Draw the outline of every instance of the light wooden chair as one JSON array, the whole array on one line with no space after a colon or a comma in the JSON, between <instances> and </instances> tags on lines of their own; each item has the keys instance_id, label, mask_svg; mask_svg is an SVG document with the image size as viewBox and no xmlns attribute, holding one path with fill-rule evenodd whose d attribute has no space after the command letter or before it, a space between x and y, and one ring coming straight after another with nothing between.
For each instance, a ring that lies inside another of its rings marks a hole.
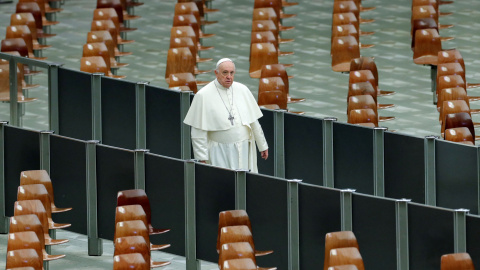
<instances>
[{"instance_id":1,"label":"light wooden chair","mask_svg":"<svg viewBox=\"0 0 480 270\"><path fill-rule=\"evenodd\" d=\"M65 255L50 255L46 253L45 247L37 236L35 232L31 231L26 231L22 232L9 233L8 235L7 252L15 250L28 249L34 249L37 253L42 256L43 261L50 261L60 259L65 257Z\"/></svg>"},{"instance_id":2,"label":"light wooden chair","mask_svg":"<svg viewBox=\"0 0 480 270\"><path fill-rule=\"evenodd\" d=\"M130 254L126 254L118 255L114 256L113 263L113 270L128 270L132 269L143 270L148 270L150 269L150 265L145 260L141 253L131 253Z\"/></svg>"},{"instance_id":3,"label":"light wooden chair","mask_svg":"<svg viewBox=\"0 0 480 270\"><path fill-rule=\"evenodd\" d=\"M40 255L33 249L21 249L19 250L15 250L7 252L6 257L6 269L10 269L24 267L30 267L36 270L43 270L43 261Z\"/></svg>"},{"instance_id":4,"label":"light wooden chair","mask_svg":"<svg viewBox=\"0 0 480 270\"><path fill-rule=\"evenodd\" d=\"M448 254L442 255L441 260L441 270L474 270L475 268L473 264L472 260L469 254L467 253L454 253L452 254Z\"/></svg>"},{"instance_id":5,"label":"light wooden chair","mask_svg":"<svg viewBox=\"0 0 480 270\"><path fill-rule=\"evenodd\" d=\"M223 270L223 266L225 261L233 259L246 258L250 259L256 264L257 264L254 252L252 248L248 242L237 242L235 243L227 243L222 245L219 255L218 265L221 270ZM258 267L259 270L276 270L276 267L270 267L266 268L262 267Z\"/></svg>"},{"instance_id":6,"label":"light wooden chair","mask_svg":"<svg viewBox=\"0 0 480 270\"><path fill-rule=\"evenodd\" d=\"M248 259L234 259L225 261L223 265L223 270L254 270L258 269L256 265L252 260L247 258Z\"/></svg>"},{"instance_id":7,"label":"light wooden chair","mask_svg":"<svg viewBox=\"0 0 480 270\"><path fill-rule=\"evenodd\" d=\"M344 248L339 248L330 250L330 266L348 265L351 264L355 265L358 269L359 270L365 270L363 260L359 251L356 247L346 247Z\"/></svg>"},{"instance_id":8,"label":"light wooden chair","mask_svg":"<svg viewBox=\"0 0 480 270\"><path fill-rule=\"evenodd\" d=\"M114 242L115 245L114 256L122 255L124 254L139 253L143 256L144 260L148 263L150 268L156 268L168 265L171 263L167 261L159 262L151 260L151 255L150 251L149 246L143 237L139 236L127 236L125 237L120 237L115 239Z\"/></svg>"}]
</instances>

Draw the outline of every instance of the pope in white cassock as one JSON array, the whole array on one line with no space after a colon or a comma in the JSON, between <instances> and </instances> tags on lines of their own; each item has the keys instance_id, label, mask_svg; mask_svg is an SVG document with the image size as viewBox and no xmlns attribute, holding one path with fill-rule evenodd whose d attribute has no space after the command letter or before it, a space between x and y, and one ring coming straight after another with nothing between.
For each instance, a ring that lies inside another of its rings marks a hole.
<instances>
[{"instance_id":1,"label":"pope in white cassock","mask_svg":"<svg viewBox=\"0 0 480 270\"><path fill-rule=\"evenodd\" d=\"M232 169L244 169L258 173L255 147L256 143L263 159L268 159L268 146L258 119L263 116L250 90L244 85L234 81L235 67L234 62L226 57L218 61L215 69L216 79L198 91L185 118L184 123L191 126L191 133L194 157L201 162Z\"/></svg>"}]
</instances>

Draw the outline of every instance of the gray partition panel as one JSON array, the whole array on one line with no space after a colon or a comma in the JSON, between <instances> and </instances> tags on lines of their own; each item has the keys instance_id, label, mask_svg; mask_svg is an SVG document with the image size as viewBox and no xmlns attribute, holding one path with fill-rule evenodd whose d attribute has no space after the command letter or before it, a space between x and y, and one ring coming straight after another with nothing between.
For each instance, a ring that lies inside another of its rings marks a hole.
<instances>
[{"instance_id":1,"label":"gray partition panel","mask_svg":"<svg viewBox=\"0 0 480 270\"><path fill-rule=\"evenodd\" d=\"M271 110L262 109L263 117L260 118L259 121L263 130L269 147L268 152L269 150L269 157L266 161L262 159L257 147L257 161L258 165L259 173L269 175L274 175L274 161L275 163L274 156L275 152L274 147L274 112Z\"/></svg>"},{"instance_id":2,"label":"gray partition panel","mask_svg":"<svg viewBox=\"0 0 480 270\"><path fill-rule=\"evenodd\" d=\"M408 211L409 249L409 256L410 270L436 270L440 269L440 259L442 255L454 252L454 224L453 211L445 209L438 208L416 204L408 204Z\"/></svg>"},{"instance_id":3,"label":"gray partition panel","mask_svg":"<svg viewBox=\"0 0 480 270\"><path fill-rule=\"evenodd\" d=\"M154 87L146 85L146 116L147 140L147 148L153 153L181 159L181 125L184 119L180 119L180 93L177 91Z\"/></svg>"},{"instance_id":4,"label":"gray partition panel","mask_svg":"<svg viewBox=\"0 0 480 270\"><path fill-rule=\"evenodd\" d=\"M324 266L325 236L327 233L341 230L340 191L307 184L299 184L299 220L300 252L300 266L302 270L320 269Z\"/></svg>"},{"instance_id":5,"label":"gray partition panel","mask_svg":"<svg viewBox=\"0 0 480 270\"><path fill-rule=\"evenodd\" d=\"M145 165L146 169L145 178L146 190L150 203L151 207L152 225L156 228L168 228L172 230L167 233L158 235L150 235L151 243L160 244L168 243L172 246L164 251L181 256L185 256L185 208L184 185L184 161L150 154L145 154Z\"/></svg>"},{"instance_id":6,"label":"gray partition panel","mask_svg":"<svg viewBox=\"0 0 480 270\"><path fill-rule=\"evenodd\" d=\"M55 205L59 207L74 207L71 211L55 214L55 221L59 223L70 223L73 225L66 230L68 230L83 234L87 234L87 207L86 184L86 143L81 141L55 135L50 136L50 177L52 181L54 192Z\"/></svg>"},{"instance_id":7,"label":"gray partition panel","mask_svg":"<svg viewBox=\"0 0 480 270\"><path fill-rule=\"evenodd\" d=\"M335 187L340 189L349 188L356 189L356 192L373 195L374 189L373 166L373 129L364 127L351 125L342 123L333 122L334 150L334 175Z\"/></svg>"},{"instance_id":8,"label":"gray partition panel","mask_svg":"<svg viewBox=\"0 0 480 270\"><path fill-rule=\"evenodd\" d=\"M136 83L122 80L105 77L101 79L102 95L102 143L108 145L130 149L136 149L136 92L135 94Z\"/></svg>"},{"instance_id":9,"label":"gray partition panel","mask_svg":"<svg viewBox=\"0 0 480 270\"><path fill-rule=\"evenodd\" d=\"M235 209L235 171L218 168L212 166L197 164L195 168L196 204L196 225L197 247L197 258L203 260L214 262L218 262L218 254L216 251L216 245L218 230L218 220L219 212L227 210L231 210Z\"/></svg>"},{"instance_id":10,"label":"gray partition panel","mask_svg":"<svg viewBox=\"0 0 480 270\"><path fill-rule=\"evenodd\" d=\"M319 185L323 185L323 126L323 119L301 116L294 114L286 113L284 118L285 128L285 157L286 171L285 177L288 179L302 179L304 183L309 183Z\"/></svg>"},{"instance_id":11,"label":"gray partition panel","mask_svg":"<svg viewBox=\"0 0 480 270\"><path fill-rule=\"evenodd\" d=\"M92 139L92 119L91 96L91 74L87 73L59 67L58 73L59 117L59 126L60 130L55 132L61 135L84 140L88 140Z\"/></svg>"},{"instance_id":12,"label":"gray partition panel","mask_svg":"<svg viewBox=\"0 0 480 270\"><path fill-rule=\"evenodd\" d=\"M20 172L26 170L36 170L40 169L39 133L37 132L31 131L10 126L5 126L4 136L5 158L5 194L6 216L13 216L14 203L17 197L17 190L20 183Z\"/></svg>"},{"instance_id":13,"label":"gray partition panel","mask_svg":"<svg viewBox=\"0 0 480 270\"><path fill-rule=\"evenodd\" d=\"M437 206L445 207L454 209L459 208L463 208L470 209L470 213L474 214L478 214L478 200L479 196L478 191L478 169L477 148L460 144L437 140L436 143L436 176L437 182L436 190Z\"/></svg>"},{"instance_id":14,"label":"gray partition panel","mask_svg":"<svg viewBox=\"0 0 480 270\"><path fill-rule=\"evenodd\" d=\"M360 250L366 269L373 270L396 269L396 219L395 200L387 199L365 195L354 193L352 199L353 209L352 213L353 225L353 231L358 241Z\"/></svg>"},{"instance_id":15,"label":"gray partition panel","mask_svg":"<svg viewBox=\"0 0 480 270\"><path fill-rule=\"evenodd\" d=\"M467 215L466 220L466 231L467 247L466 251L470 254L476 269L480 268L480 216Z\"/></svg>"},{"instance_id":16,"label":"gray partition panel","mask_svg":"<svg viewBox=\"0 0 480 270\"><path fill-rule=\"evenodd\" d=\"M123 149L109 147L104 145L98 145L97 148L96 162L97 166L97 189L98 211L98 223L99 237L101 238L113 240L115 225L115 216L116 200L118 191L132 189L134 188L134 153Z\"/></svg>"},{"instance_id":17,"label":"gray partition panel","mask_svg":"<svg viewBox=\"0 0 480 270\"><path fill-rule=\"evenodd\" d=\"M257 257L257 264L263 267L276 267L279 269L288 269L288 234L287 193L288 181L262 175L247 173L247 212L251 220L253 235L255 243L255 249L260 250L274 250L274 253L266 256Z\"/></svg>"},{"instance_id":18,"label":"gray partition panel","mask_svg":"<svg viewBox=\"0 0 480 270\"><path fill-rule=\"evenodd\" d=\"M421 203L425 203L425 173L424 150L424 139L396 133L388 132L384 132L384 149L385 161L384 165L385 179L385 196L391 198L398 198L396 199L406 198L410 199L414 202Z\"/></svg>"}]
</instances>

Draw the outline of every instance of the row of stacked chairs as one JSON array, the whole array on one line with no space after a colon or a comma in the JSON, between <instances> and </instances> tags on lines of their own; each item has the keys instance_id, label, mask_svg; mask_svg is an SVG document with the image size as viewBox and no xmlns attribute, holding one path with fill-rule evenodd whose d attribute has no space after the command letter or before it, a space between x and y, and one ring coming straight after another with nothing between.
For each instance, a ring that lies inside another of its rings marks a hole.
<instances>
[{"instance_id":1,"label":"row of stacked chairs","mask_svg":"<svg viewBox=\"0 0 480 270\"><path fill-rule=\"evenodd\" d=\"M97 0L96 8L93 12L93 17L91 25L91 30L87 35L87 42L83 47L80 70L86 72L93 73L100 72L109 77L121 79L127 77L123 75L116 75L118 69L124 67L128 66L128 64L118 62L121 56L131 55L131 52L125 52L120 50L120 46L134 42L134 40L126 40L126 33L137 30L128 26L128 21L140 18L138 15L130 15L128 12L129 3L124 0ZM142 5L144 3L130 3L130 7Z\"/></svg>"},{"instance_id":2,"label":"row of stacked chairs","mask_svg":"<svg viewBox=\"0 0 480 270\"><path fill-rule=\"evenodd\" d=\"M161 244L159 245L150 243L150 235L162 234L167 232L171 229L158 229L153 227L151 223L151 210L149 200L144 190L140 189L126 190L118 192L115 220L114 245L114 270L131 269L146 269L162 267L171 264L167 261L158 262L151 259L151 251L160 250L170 247L170 244Z\"/></svg>"},{"instance_id":3,"label":"row of stacked chairs","mask_svg":"<svg viewBox=\"0 0 480 270\"><path fill-rule=\"evenodd\" d=\"M6 27L6 36L1 42L1 50L2 52L38 60L46 60L47 58L42 56L42 50L52 47L46 44L46 39L56 35L51 33L51 26L59 23L58 21L48 20L46 14L53 14L48 17L52 18L54 14L63 10L60 8L53 8L49 5L59 1L35 0L20 0L16 5L15 13L11 14L10 21L10 25ZM35 84L27 84L27 81L31 81L31 76L39 74L41 72L32 70L27 65L19 64L17 66L18 77L17 94L17 102L24 103L34 101L38 98L27 98L24 94L24 90L32 89L39 86ZM9 62L1 59L0 64L1 68L0 75L0 101L5 102L10 102L9 79Z\"/></svg>"},{"instance_id":4,"label":"row of stacked chairs","mask_svg":"<svg viewBox=\"0 0 480 270\"><path fill-rule=\"evenodd\" d=\"M211 9L207 8L205 2L201 0L195 0L189 1L183 0L179 0L175 7L171 31L169 48L167 58L165 77L166 82L168 83L170 88L174 88L182 90L189 90L195 93L198 91L198 85L206 85L208 81L197 81L194 76L211 72L213 70L199 70L197 64L212 61L212 58L201 58L199 52L213 49L213 46L203 46L201 40L212 37L216 34L208 34L203 32L204 27L218 22L214 21L207 21L205 14L220 11L217 9Z\"/></svg>"},{"instance_id":5,"label":"row of stacked chairs","mask_svg":"<svg viewBox=\"0 0 480 270\"><path fill-rule=\"evenodd\" d=\"M436 87L432 87L434 98L439 116L442 137L446 140L467 144L473 146L478 138L475 134L474 126L479 125L474 123L471 118L472 114L480 113L480 110L470 108L470 102L480 100L480 97L471 96L467 95L467 89L478 87L480 84L476 83L467 83L465 65L462 55L458 49L443 49L442 42L450 40L454 37L441 37L438 30L452 27L454 25L443 25L439 23L439 17L451 15L451 12L439 12L439 5L444 4L448 4L449 2L434 0L412 0L412 6L411 27L412 41L411 45L413 52L413 60L415 64L428 65L436 72L435 77L432 76L432 84Z\"/></svg>"},{"instance_id":6,"label":"row of stacked chairs","mask_svg":"<svg viewBox=\"0 0 480 270\"><path fill-rule=\"evenodd\" d=\"M251 223L247 213L245 210L231 210L219 212L219 216L217 242L217 251L219 255L218 265L220 270L252 270L256 269L267 270L276 270L276 267L258 267L255 257L267 255L273 253L273 250L260 251L255 248Z\"/></svg>"},{"instance_id":7,"label":"row of stacked chairs","mask_svg":"<svg viewBox=\"0 0 480 270\"><path fill-rule=\"evenodd\" d=\"M55 260L65 257L65 255L51 255L47 253L45 246L57 245L67 243L68 239L52 239L49 234L49 230L69 228L71 224L63 224L55 223L52 219L52 213L60 213L69 211L73 208L60 208L55 205L52 182L48 174L45 170L21 171L20 182L20 186L18 187L17 200L14 206L14 216L10 218L10 222L7 247L6 269L17 269L17 267L31 267L30 269L40 270L43 269L43 262Z\"/></svg>"},{"instance_id":8,"label":"row of stacked chairs","mask_svg":"<svg viewBox=\"0 0 480 270\"><path fill-rule=\"evenodd\" d=\"M290 52L280 51L280 44L286 43L295 41L292 39L281 38L281 32L292 30L294 26L284 26L281 21L286 18L293 18L296 14L285 14L283 8L299 4L295 2L288 2L277 0L272 1L262 0L255 0L252 18L252 22L250 52L250 65L249 69L250 77L255 78L259 78L258 99L258 105L264 107L272 109L282 109L288 111L287 104L300 102L306 100L303 98L292 98L289 93L289 79L294 77L288 75L285 68L293 66L292 64L280 64L278 58L282 56L292 55L295 52ZM297 112L296 113L303 114L303 112Z\"/></svg>"}]
</instances>

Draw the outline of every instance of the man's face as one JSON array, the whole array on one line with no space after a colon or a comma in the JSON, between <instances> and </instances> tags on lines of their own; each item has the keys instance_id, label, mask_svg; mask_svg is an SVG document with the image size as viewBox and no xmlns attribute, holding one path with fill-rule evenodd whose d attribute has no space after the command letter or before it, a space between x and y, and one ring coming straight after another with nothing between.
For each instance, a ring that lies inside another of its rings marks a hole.
<instances>
[{"instance_id":1,"label":"man's face","mask_svg":"<svg viewBox=\"0 0 480 270\"><path fill-rule=\"evenodd\" d=\"M233 84L235 72L235 67L233 63L229 61L228 61L221 63L217 70L215 70L216 77L219 83L226 88L228 88Z\"/></svg>"}]
</instances>

